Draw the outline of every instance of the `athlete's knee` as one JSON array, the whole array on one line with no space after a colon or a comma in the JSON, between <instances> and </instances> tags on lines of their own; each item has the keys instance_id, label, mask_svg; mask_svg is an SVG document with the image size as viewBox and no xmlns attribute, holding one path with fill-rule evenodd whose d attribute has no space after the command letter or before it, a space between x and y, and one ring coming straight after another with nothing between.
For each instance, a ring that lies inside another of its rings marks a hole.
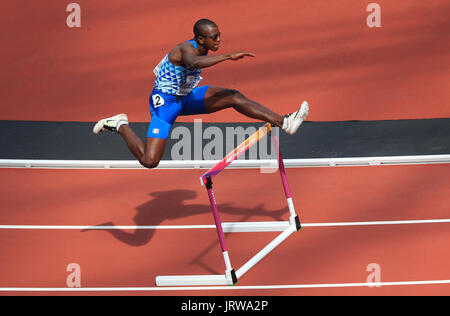
<instances>
[{"instance_id":1,"label":"athlete's knee","mask_svg":"<svg viewBox=\"0 0 450 316\"><path fill-rule=\"evenodd\" d=\"M229 91L228 89L229 96L233 104L239 104L245 100L246 98L241 92L235 89L230 89Z\"/></svg>"},{"instance_id":2,"label":"athlete's knee","mask_svg":"<svg viewBox=\"0 0 450 316\"><path fill-rule=\"evenodd\" d=\"M139 161L141 165L147 168L151 169L156 168L159 164L159 160L149 158L145 157Z\"/></svg>"}]
</instances>

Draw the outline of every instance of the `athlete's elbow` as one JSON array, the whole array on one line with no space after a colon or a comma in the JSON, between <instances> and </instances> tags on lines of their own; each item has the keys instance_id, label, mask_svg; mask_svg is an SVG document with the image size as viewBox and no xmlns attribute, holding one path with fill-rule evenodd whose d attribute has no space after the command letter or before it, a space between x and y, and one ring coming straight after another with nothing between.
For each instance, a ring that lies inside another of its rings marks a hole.
<instances>
[{"instance_id":1,"label":"athlete's elbow","mask_svg":"<svg viewBox=\"0 0 450 316\"><path fill-rule=\"evenodd\" d=\"M205 67L205 61L201 58L196 58L189 60L186 64L188 68L193 69L200 69L204 67Z\"/></svg>"},{"instance_id":2,"label":"athlete's elbow","mask_svg":"<svg viewBox=\"0 0 450 316\"><path fill-rule=\"evenodd\" d=\"M190 63L185 63L186 67L190 69L198 69L202 68L202 64L199 62L188 62Z\"/></svg>"},{"instance_id":3,"label":"athlete's elbow","mask_svg":"<svg viewBox=\"0 0 450 316\"><path fill-rule=\"evenodd\" d=\"M198 63L195 59L191 58L183 58L183 62L186 67L191 69L195 69L198 65Z\"/></svg>"}]
</instances>

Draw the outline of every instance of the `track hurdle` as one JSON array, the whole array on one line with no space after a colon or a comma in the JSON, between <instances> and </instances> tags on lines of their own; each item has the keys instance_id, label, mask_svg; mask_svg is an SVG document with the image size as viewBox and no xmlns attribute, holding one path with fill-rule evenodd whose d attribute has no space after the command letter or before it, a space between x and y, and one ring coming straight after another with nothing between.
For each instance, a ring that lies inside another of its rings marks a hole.
<instances>
[{"instance_id":1,"label":"track hurdle","mask_svg":"<svg viewBox=\"0 0 450 316\"><path fill-rule=\"evenodd\" d=\"M190 275L168 276L160 276L156 277L156 286L184 286L207 285L235 285L241 277L285 240L293 233L301 229L301 224L298 216L296 213L290 190L279 144L278 138L271 133L272 127L268 122L227 155L219 162L200 177L201 184L205 185L210 203L221 249L225 264L225 273L222 275ZM267 135L271 135L274 147L277 153L278 167L286 198L290 214L289 221L265 222L240 222L222 223L220 217L213 189L213 185L212 178L218 174L241 155L260 140ZM281 233L240 268L236 271L232 266L225 239L224 233L229 232L281 232Z\"/></svg>"}]
</instances>

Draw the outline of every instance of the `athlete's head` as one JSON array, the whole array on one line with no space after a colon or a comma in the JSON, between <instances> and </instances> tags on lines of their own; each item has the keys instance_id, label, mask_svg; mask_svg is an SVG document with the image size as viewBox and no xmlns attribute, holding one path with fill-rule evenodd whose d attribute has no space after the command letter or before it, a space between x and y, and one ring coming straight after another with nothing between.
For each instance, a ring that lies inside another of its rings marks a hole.
<instances>
[{"instance_id":1,"label":"athlete's head","mask_svg":"<svg viewBox=\"0 0 450 316\"><path fill-rule=\"evenodd\" d=\"M216 23L208 19L199 19L194 25L193 29L195 38L198 43L203 46L208 50L217 51L219 47L220 43L220 32L218 27Z\"/></svg>"}]
</instances>

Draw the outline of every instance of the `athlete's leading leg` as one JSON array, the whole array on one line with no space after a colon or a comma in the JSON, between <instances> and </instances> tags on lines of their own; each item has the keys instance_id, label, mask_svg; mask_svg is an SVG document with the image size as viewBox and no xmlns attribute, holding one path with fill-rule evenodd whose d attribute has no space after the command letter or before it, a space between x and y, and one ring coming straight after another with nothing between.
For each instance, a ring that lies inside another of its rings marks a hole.
<instances>
[{"instance_id":1,"label":"athlete's leading leg","mask_svg":"<svg viewBox=\"0 0 450 316\"><path fill-rule=\"evenodd\" d=\"M214 87L209 87L206 92L205 97L205 107L208 113L213 113L231 107L248 117L271 123L282 128L284 116L278 114L258 103L247 98L237 90Z\"/></svg>"},{"instance_id":2,"label":"athlete's leading leg","mask_svg":"<svg viewBox=\"0 0 450 316\"><path fill-rule=\"evenodd\" d=\"M281 128L286 132L291 135L295 133L307 116L309 111L309 104L305 101L303 102L299 110L293 113L283 116L274 112L260 104L247 98L238 91L237 90L214 87L208 87L204 100L206 112L213 113L231 107L243 114L249 117L270 123Z\"/></svg>"}]
</instances>

